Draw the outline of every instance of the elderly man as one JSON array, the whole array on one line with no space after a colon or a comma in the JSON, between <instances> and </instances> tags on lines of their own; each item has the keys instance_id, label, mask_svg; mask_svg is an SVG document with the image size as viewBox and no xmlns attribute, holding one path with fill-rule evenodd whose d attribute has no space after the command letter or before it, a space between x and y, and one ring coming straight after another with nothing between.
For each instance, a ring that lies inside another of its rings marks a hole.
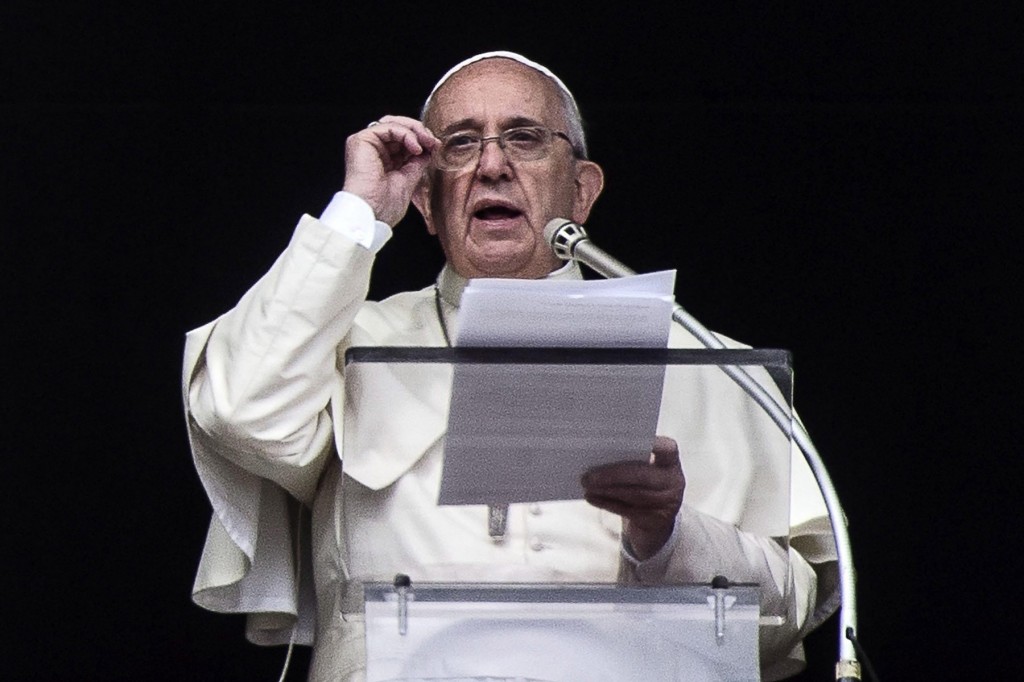
<instances>
[{"instance_id":1,"label":"elderly man","mask_svg":"<svg viewBox=\"0 0 1024 682\"><path fill-rule=\"evenodd\" d=\"M463 62L442 78L424 107L422 120L386 115L347 140L345 183L319 219L303 216L286 251L231 312L188 335L184 375L186 414L196 466L215 510L194 588L195 602L214 611L250 613L248 635L256 643L314 643L311 680L363 680L360 581L386 578L413 565L429 580L666 583L705 582L717 574L760 583L788 623L763 633L761 657L766 677L782 677L800 668L800 637L834 609L830 567L832 548L820 501L800 461L794 461L794 526L789 550L747 528L757 511L745 506L760 475L739 451L728 462L702 463L695 454L691 477L688 447L708 434L674 429L670 423L720 400L721 389L705 386L680 403L662 409L663 436L655 439L650 463L624 462L589 470L582 480L586 501L511 506L507 532L497 540L488 533L486 508L437 506L447 393L443 375L346 388L340 355L350 346L446 345L467 279L478 277L579 278L578 268L557 261L541 232L555 216L584 222L603 187L603 171L587 157L579 114L571 94L548 69L512 53L487 53ZM375 303L364 300L373 260L412 202L438 239L448 260L435 285ZM341 461L342 424L359 443ZM696 347L689 335L674 329L672 344ZM365 409L343 408L345 400L380 409L371 421ZM734 466L746 483L731 483L721 473Z\"/></svg>"}]
</instances>

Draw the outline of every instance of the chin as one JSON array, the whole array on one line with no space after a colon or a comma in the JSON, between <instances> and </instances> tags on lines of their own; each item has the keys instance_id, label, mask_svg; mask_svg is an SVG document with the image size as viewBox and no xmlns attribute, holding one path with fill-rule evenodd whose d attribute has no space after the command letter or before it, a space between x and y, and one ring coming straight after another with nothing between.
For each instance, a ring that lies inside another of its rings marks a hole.
<instances>
[{"instance_id":1,"label":"chin","mask_svg":"<svg viewBox=\"0 0 1024 682\"><path fill-rule=\"evenodd\" d=\"M550 261L527 257L522 254L517 254L517 258L505 253L500 255L496 254L489 254L472 259L470 267L479 273L478 277L512 278L531 278L538 279L544 277L559 266Z\"/></svg>"},{"instance_id":2,"label":"chin","mask_svg":"<svg viewBox=\"0 0 1024 682\"><path fill-rule=\"evenodd\" d=\"M477 272L479 277L516 277L525 269L530 269L530 258L520 251L512 251L506 248L484 249L468 256L468 269Z\"/></svg>"}]
</instances>

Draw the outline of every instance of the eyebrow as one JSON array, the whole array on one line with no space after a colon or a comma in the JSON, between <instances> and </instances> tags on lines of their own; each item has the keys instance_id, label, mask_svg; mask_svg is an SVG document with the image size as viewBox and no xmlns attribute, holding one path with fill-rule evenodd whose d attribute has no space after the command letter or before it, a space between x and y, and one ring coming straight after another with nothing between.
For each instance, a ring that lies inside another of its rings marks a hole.
<instances>
[{"instance_id":1,"label":"eyebrow","mask_svg":"<svg viewBox=\"0 0 1024 682\"><path fill-rule=\"evenodd\" d=\"M468 130L478 130L483 127L479 120L471 117L467 117L454 122L444 127L439 133L440 136L445 136L457 131ZM524 116L516 116L502 122L502 130L507 130L513 128L528 126L535 126L546 127L543 123L532 118Z\"/></svg>"}]
</instances>

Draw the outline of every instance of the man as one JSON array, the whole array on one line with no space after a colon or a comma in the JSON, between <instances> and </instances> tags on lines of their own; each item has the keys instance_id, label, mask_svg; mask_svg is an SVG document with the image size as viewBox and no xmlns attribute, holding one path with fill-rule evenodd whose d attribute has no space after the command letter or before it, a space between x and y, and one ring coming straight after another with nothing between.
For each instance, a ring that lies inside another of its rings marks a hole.
<instances>
[{"instance_id":1,"label":"man","mask_svg":"<svg viewBox=\"0 0 1024 682\"><path fill-rule=\"evenodd\" d=\"M579 278L578 268L559 262L541 236L544 225L557 216L584 223L603 186L603 172L587 156L578 112L570 92L549 70L515 54L490 53L463 62L443 77L424 107L422 120L388 115L347 139L345 185L318 220L305 215L281 258L231 312L189 335L184 373L186 413L196 465L215 510L193 594L197 603L213 610L250 613L248 636L259 643L315 639L312 680L362 680L361 584L416 565L419 579L658 583L707 582L715 573L760 584L789 622L762 635L762 663L768 677L784 676L799 667L799 639L833 609L829 564L832 548L820 501L799 461L794 471L795 538L789 552L757 531L758 509L749 490L778 473L756 470L745 447L734 445L702 459L714 440L733 442L733 434L717 434L711 418L695 433L677 425L681 416L726 403L727 379L717 376L663 408L662 423L674 437L656 438L650 463L625 462L592 469L582 477L586 501L512 506L507 534L496 539L488 534L486 508L436 506L443 449L445 390L443 373L408 381L389 376L346 387L340 357L347 346L446 344L466 280L474 277ZM364 300L374 256L412 202L444 250L447 263L435 286L372 304ZM309 559L300 565L304 549L312 549L316 598L307 594ZM303 541L303 518L294 501L312 508L312 536ZM779 436L752 424L751 442ZM689 336L675 329L673 344L696 346Z\"/></svg>"}]
</instances>

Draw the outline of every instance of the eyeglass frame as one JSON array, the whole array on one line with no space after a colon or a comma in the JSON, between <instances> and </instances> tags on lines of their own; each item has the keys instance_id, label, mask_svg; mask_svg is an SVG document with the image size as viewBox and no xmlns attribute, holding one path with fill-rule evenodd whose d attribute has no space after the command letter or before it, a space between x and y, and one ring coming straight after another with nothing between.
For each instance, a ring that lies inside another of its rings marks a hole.
<instances>
[{"instance_id":1,"label":"eyeglass frame","mask_svg":"<svg viewBox=\"0 0 1024 682\"><path fill-rule=\"evenodd\" d=\"M455 136L475 134L470 131L457 131L439 138L441 142L435 149L431 156L434 167L443 172L453 172L465 169L479 162L485 146L488 142L495 141L503 153L510 162L520 160L509 154L507 147L507 136L511 133L522 130L540 130L550 135L552 142L554 138L560 138L569 143L574 157L579 158L575 146L567 133L549 128L541 125L528 125L509 128L497 135L481 137L475 155L459 166L442 165L438 161L446 142ZM544 154L533 159L522 159L525 160L540 160L550 155L552 146L549 140Z\"/></svg>"}]
</instances>

